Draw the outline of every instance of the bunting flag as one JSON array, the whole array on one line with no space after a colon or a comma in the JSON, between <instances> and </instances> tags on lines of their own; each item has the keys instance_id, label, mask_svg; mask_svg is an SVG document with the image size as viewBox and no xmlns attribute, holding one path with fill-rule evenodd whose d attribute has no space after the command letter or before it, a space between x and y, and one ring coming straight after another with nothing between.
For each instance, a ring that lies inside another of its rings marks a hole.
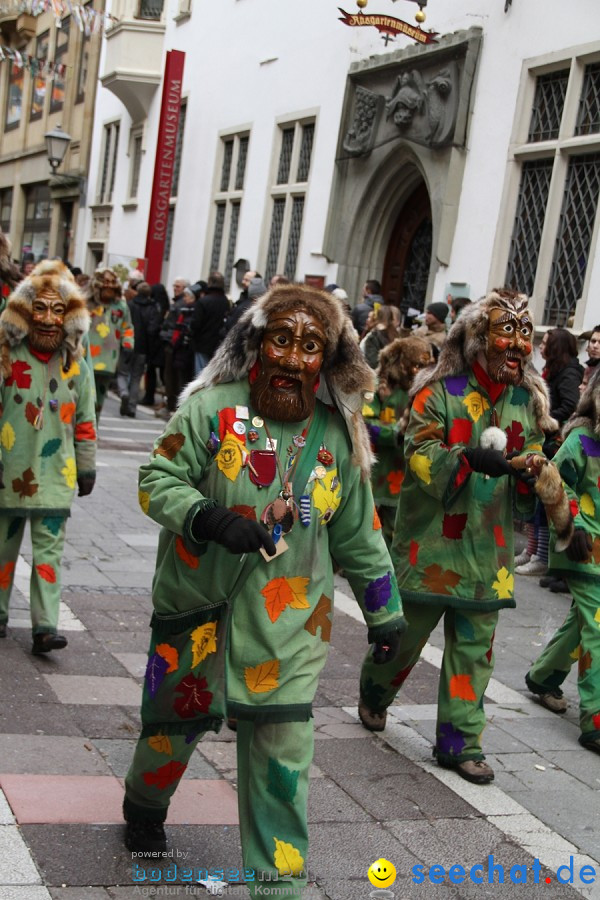
<instances>
[{"instance_id":1,"label":"bunting flag","mask_svg":"<svg viewBox=\"0 0 600 900\"><path fill-rule=\"evenodd\" d=\"M27 68L33 77L43 77L51 79L55 77L63 78L68 67L67 65L62 63L56 64L45 58L36 58L12 48L4 45L0 45L0 62L8 60L19 67Z\"/></svg>"},{"instance_id":2,"label":"bunting flag","mask_svg":"<svg viewBox=\"0 0 600 900\"><path fill-rule=\"evenodd\" d=\"M0 2L0 15L27 13L35 17L47 11L52 11L57 21L57 26L60 27L60 21L66 16L71 15L81 31L85 33L86 37L99 32L103 29L120 20L116 17L110 14L93 9L90 3L85 5L67 0L12 0L12 2L4 2Z\"/></svg>"}]
</instances>

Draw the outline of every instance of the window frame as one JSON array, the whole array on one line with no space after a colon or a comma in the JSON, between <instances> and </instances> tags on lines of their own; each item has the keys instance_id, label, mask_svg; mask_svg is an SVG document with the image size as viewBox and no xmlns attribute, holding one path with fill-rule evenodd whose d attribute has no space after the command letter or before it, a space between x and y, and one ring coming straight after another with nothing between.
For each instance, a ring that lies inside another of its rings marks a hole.
<instances>
[{"instance_id":1,"label":"window frame","mask_svg":"<svg viewBox=\"0 0 600 900\"><path fill-rule=\"evenodd\" d=\"M225 280L225 287L228 291L232 284L232 275L241 218L242 205L248 169L248 159L251 137L251 127L248 125L220 132L218 138L209 223L206 246L206 268L211 271L216 270L222 272ZM223 181L224 169L227 147L232 142L232 149L226 187ZM224 214L217 254L216 249L216 232L220 214L224 208ZM238 168L242 145L244 148L242 180L240 185Z\"/></svg>"},{"instance_id":2,"label":"window frame","mask_svg":"<svg viewBox=\"0 0 600 900\"><path fill-rule=\"evenodd\" d=\"M77 75L77 86L75 99L74 101L75 105L79 104L85 101L86 88L89 72L89 53L91 32L86 33L85 28L80 34L80 42L78 58ZM93 9L93 0L88 0L82 7L82 12L86 10ZM84 70L83 62L87 52L87 63ZM82 74L85 70L85 74L82 82ZM86 21L85 15L82 20Z\"/></svg>"},{"instance_id":3,"label":"window frame","mask_svg":"<svg viewBox=\"0 0 600 900\"><path fill-rule=\"evenodd\" d=\"M55 27L54 56L54 64L55 70L58 65L66 65L65 60L69 53L70 41L70 35L72 23L72 15L67 15L61 21L61 28ZM51 84L49 113L51 114L62 111L65 105L67 83L66 74L62 76L57 76L55 72ZM57 87L57 80L59 85L62 84L63 88L62 100L55 100L54 94ZM64 38L64 42L59 44L59 38Z\"/></svg>"},{"instance_id":4,"label":"window frame","mask_svg":"<svg viewBox=\"0 0 600 900\"><path fill-rule=\"evenodd\" d=\"M7 84L7 90L5 106L4 121L4 131L7 132L17 130L21 125L23 118L23 106L24 84L25 77L24 66L18 66L14 61L9 61ZM18 117L9 122L8 119L10 99L11 87L16 81L14 77L14 73L19 73L21 85L20 88L20 96L21 100L19 113Z\"/></svg>"},{"instance_id":5,"label":"window frame","mask_svg":"<svg viewBox=\"0 0 600 900\"><path fill-rule=\"evenodd\" d=\"M39 121L44 115L47 103L48 91L48 79L38 73L31 77L30 108L29 113L29 121ZM47 59L50 45L50 29L48 29L36 36L35 53L36 60ZM44 98L39 112L34 112L34 93L38 80L44 82ZM43 41L45 41L45 50L44 47Z\"/></svg>"},{"instance_id":6,"label":"window frame","mask_svg":"<svg viewBox=\"0 0 600 900\"><path fill-rule=\"evenodd\" d=\"M118 155L118 148L120 137L120 130L121 120L117 118L104 123L103 128L102 148L100 156L100 165L97 185L96 200L96 205L112 205Z\"/></svg>"}]
</instances>

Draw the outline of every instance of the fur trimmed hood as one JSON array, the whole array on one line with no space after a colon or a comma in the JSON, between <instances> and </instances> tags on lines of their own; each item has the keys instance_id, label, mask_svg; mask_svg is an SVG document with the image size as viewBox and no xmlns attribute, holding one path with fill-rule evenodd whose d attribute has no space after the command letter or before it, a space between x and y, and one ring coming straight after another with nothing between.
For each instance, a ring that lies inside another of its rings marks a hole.
<instances>
[{"instance_id":1,"label":"fur trimmed hood","mask_svg":"<svg viewBox=\"0 0 600 900\"><path fill-rule=\"evenodd\" d=\"M251 305L228 334L207 367L181 392L180 403L199 390L211 385L244 379L256 361L269 316L288 310L302 309L318 318L325 330L326 343L317 397L325 403L335 405L345 419L353 447L353 459L360 467L364 478L368 476L373 457L367 432L361 414L363 401L372 399L375 383L375 376L360 350L354 328L340 301L328 293L300 284L276 286Z\"/></svg>"},{"instance_id":2,"label":"fur trimmed hood","mask_svg":"<svg viewBox=\"0 0 600 900\"><path fill-rule=\"evenodd\" d=\"M581 396L575 412L565 424L562 431L562 435L565 439L571 431L579 427L586 427L593 431L596 437L600 440L600 366L597 366L594 372Z\"/></svg>"},{"instance_id":3,"label":"fur trimmed hood","mask_svg":"<svg viewBox=\"0 0 600 900\"><path fill-rule=\"evenodd\" d=\"M67 305L64 320L64 337L60 349L64 359L64 364L68 366L71 360L81 358L83 354L82 339L89 328L89 318L84 297L69 270L62 262L54 260L45 260L38 264L29 276L19 283L9 298L6 308L0 317L0 377L7 378L11 371L10 348L19 345L29 335L32 319L32 305L38 293L47 288L57 291Z\"/></svg>"},{"instance_id":4,"label":"fur trimmed hood","mask_svg":"<svg viewBox=\"0 0 600 900\"><path fill-rule=\"evenodd\" d=\"M396 338L380 351L377 372L378 376L384 379L392 386L399 386L407 391L413 380L413 370L415 366L420 366L425 358L433 362L430 343L425 339L415 335L411 336Z\"/></svg>"},{"instance_id":5,"label":"fur trimmed hood","mask_svg":"<svg viewBox=\"0 0 600 900\"><path fill-rule=\"evenodd\" d=\"M465 308L449 332L435 365L423 371L416 376L410 394L412 398L423 388L446 377L459 374L471 369L480 351L486 352L489 327L489 313L494 307L520 314L527 309L528 301L527 295L501 290L493 290L489 294ZM553 432L558 430L558 423L550 415L548 391L544 380L534 367L530 360L524 365L523 385L532 395L537 424L544 431Z\"/></svg>"}]
</instances>

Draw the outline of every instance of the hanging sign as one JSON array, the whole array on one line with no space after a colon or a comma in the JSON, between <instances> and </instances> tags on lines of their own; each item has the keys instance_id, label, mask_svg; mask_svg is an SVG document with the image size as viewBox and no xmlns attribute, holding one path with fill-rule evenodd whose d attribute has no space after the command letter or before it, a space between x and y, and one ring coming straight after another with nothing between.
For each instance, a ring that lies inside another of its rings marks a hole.
<instances>
[{"instance_id":1,"label":"hanging sign","mask_svg":"<svg viewBox=\"0 0 600 900\"><path fill-rule=\"evenodd\" d=\"M382 34L392 39L398 34L402 34L422 44L437 43L437 33L433 31L427 32L418 27L388 15L368 14L359 13L355 14L350 14L338 7L344 18L338 19L345 24L352 27L375 27Z\"/></svg>"}]
</instances>

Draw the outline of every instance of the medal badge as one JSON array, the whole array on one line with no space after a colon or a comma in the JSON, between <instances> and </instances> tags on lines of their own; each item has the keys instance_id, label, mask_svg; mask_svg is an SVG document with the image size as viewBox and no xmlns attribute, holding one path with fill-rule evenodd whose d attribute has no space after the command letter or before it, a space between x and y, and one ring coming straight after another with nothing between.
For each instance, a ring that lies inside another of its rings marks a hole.
<instances>
[{"instance_id":1,"label":"medal badge","mask_svg":"<svg viewBox=\"0 0 600 900\"><path fill-rule=\"evenodd\" d=\"M271 450L250 450L250 460L249 475L251 482L259 487L266 487L271 485L275 479L277 471L277 462L276 453Z\"/></svg>"}]
</instances>

